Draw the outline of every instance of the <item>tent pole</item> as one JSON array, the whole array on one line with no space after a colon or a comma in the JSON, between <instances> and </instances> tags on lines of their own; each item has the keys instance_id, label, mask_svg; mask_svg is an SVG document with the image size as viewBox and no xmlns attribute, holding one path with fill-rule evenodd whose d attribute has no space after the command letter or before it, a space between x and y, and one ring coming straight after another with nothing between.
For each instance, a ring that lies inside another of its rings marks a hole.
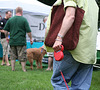
<instances>
[{"instance_id":1,"label":"tent pole","mask_svg":"<svg viewBox=\"0 0 100 90\"><path fill-rule=\"evenodd\" d=\"M15 16L15 9L13 9L13 16Z\"/></svg>"}]
</instances>

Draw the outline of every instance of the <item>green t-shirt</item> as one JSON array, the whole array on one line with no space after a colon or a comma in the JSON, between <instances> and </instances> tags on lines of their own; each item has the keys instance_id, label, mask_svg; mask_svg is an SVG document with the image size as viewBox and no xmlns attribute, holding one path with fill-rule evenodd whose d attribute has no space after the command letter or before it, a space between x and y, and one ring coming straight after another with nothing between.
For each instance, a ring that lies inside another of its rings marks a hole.
<instances>
[{"instance_id":1,"label":"green t-shirt","mask_svg":"<svg viewBox=\"0 0 100 90\"><path fill-rule=\"evenodd\" d=\"M15 16L11 18L7 21L7 22L4 28L4 30L8 31L9 33L10 31L10 39L9 44L15 46L22 45L26 45L26 31L27 33L31 32L29 25L27 21L24 17L20 16Z\"/></svg>"}]
</instances>

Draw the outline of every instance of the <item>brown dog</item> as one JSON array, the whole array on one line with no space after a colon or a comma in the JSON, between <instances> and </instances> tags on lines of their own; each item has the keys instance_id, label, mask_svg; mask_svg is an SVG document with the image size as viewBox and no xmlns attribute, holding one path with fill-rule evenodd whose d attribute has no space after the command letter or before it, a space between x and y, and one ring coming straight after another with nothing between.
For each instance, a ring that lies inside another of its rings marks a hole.
<instances>
[{"instance_id":1,"label":"brown dog","mask_svg":"<svg viewBox=\"0 0 100 90\"><path fill-rule=\"evenodd\" d=\"M44 48L40 47L41 48L33 48L27 49L27 58L29 61L31 66L30 67L33 71L33 60L36 60L37 69L38 68L42 68L42 59L45 54L46 54L46 50ZM40 63L40 67L39 66Z\"/></svg>"}]
</instances>

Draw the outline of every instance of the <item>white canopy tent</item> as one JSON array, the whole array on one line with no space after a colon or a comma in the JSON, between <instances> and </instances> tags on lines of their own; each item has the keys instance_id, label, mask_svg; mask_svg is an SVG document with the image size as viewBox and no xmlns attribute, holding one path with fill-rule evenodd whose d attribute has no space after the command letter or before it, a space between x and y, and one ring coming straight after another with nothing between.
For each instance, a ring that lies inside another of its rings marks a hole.
<instances>
[{"instance_id":1,"label":"white canopy tent","mask_svg":"<svg viewBox=\"0 0 100 90\"><path fill-rule=\"evenodd\" d=\"M48 15L48 14L50 10L50 6L48 6L44 4L43 4L40 2L36 0L0 0L0 9L16 9L16 7L20 6L21 7L22 7L24 11L33 12L35 16L36 15ZM2 10L0 10L0 11L1 11Z\"/></svg>"},{"instance_id":2,"label":"white canopy tent","mask_svg":"<svg viewBox=\"0 0 100 90\"><path fill-rule=\"evenodd\" d=\"M45 31L44 28L45 27L43 22L43 18L49 14L51 7L39 2L40 1L34 0L0 0L0 14L3 18L5 16L5 12L8 10L11 10L13 14L13 16L15 15L15 11L16 7L20 6L21 8L22 6L24 13L23 11L23 16L28 20L30 27L32 31L32 34L33 38L37 39L38 40L43 40L44 38Z\"/></svg>"}]
</instances>

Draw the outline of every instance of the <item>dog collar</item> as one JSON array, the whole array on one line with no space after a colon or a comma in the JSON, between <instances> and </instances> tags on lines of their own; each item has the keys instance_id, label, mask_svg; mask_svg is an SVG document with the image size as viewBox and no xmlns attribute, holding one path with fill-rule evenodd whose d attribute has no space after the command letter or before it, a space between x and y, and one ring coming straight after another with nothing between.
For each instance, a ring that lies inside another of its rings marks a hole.
<instances>
[{"instance_id":1,"label":"dog collar","mask_svg":"<svg viewBox=\"0 0 100 90\"><path fill-rule=\"evenodd\" d=\"M41 50L41 54L43 51L43 47Z\"/></svg>"}]
</instances>

